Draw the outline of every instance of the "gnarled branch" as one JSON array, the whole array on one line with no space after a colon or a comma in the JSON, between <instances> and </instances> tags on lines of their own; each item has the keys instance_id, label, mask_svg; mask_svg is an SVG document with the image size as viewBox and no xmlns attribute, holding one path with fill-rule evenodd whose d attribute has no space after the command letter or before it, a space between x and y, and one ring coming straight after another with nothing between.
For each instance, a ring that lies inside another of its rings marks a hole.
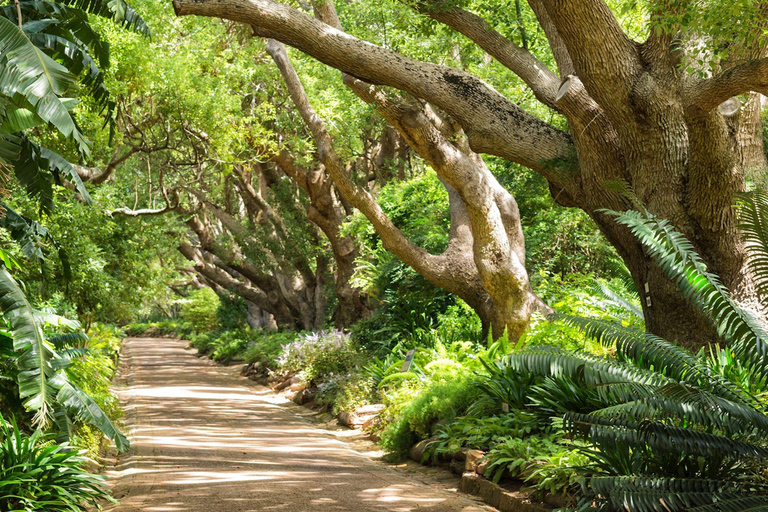
<instances>
[{"instance_id":1,"label":"gnarled branch","mask_svg":"<svg viewBox=\"0 0 768 512\"><path fill-rule=\"evenodd\" d=\"M749 92L758 92L768 96L768 58L749 61L731 68L708 79L697 82L686 91L686 109L689 115L702 114L709 112L733 96Z\"/></svg>"},{"instance_id":2,"label":"gnarled branch","mask_svg":"<svg viewBox=\"0 0 768 512\"><path fill-rule=\"evenodd\" d=\"M533 169L554 180L560 180L553 168L564 161L573 162L574 155L570 136L524 111L477 77L460 70L418 61L353 37L286 5L270 0L175 0L173 5L178 16L192 14L224 18L252 25L256 34L277 39L296 48L330 66L373 84L388 85L408 92L441 108L461 123L475 151L494 154Z\"/></svg>"}]
</instances>

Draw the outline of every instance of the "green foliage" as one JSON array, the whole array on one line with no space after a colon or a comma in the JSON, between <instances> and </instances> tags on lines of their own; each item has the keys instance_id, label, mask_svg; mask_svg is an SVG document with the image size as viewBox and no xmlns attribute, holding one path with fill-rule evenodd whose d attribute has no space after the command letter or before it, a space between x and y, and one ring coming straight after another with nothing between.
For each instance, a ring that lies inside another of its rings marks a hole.
<instances>
[{"instance_id":1,"label":"green foliage","mask_svg":"<svg viewBox=\"0 0 768 512\"><path fill-rule=\"evenodd\" d=\"M256 336L252 343L246 347L242 357L246 363L251 363L258 362L275 367L275 362L278 358L283 350L283 346L291 344L298 340L298 334L291 331L274 332L264 331L260 336Z\"/></svg>"},{"instance_id":2,"label":"green foliage","mask_svg":"<svg viewBox=\"0 0 768 512\"><path fill-rule=\"evenodd\" d=\"M477 379L474 375L462 373L460 369L442 370L432 375L429 384L411 401L395 412L391 407L389 412L396 419L386 427L381 436L381 447L404 456L415 442L430 436L439 421L450 420L464 414L477 397L479 392L476 385Z\"/></svg>"},{"instance_id":3,"label":"green foliage","mask_svg":"<svg viewBox=\"0 0 768 512\"><path fill-rule=\"evenodd\" d=\"M360 365L361 359L350 337L341 331L328 331L330 332L309 333L301 334L297 340L284 346L276 362L278 373L300 372L303 379L310 384L335 376L346 374L352 369Z\"/></svg>"},{"instance_id":4,"label":"green foliage","mask_svg":"<svg viewBox=\"0 0 768 512\"><path fill-rule=\"evenodd\" d=\"M558 276L564 282L570 274L581 274L607 278L615 276L614 268L621 262L614 249L607 241L587 214L577 209L563 207L555 203L550 194L547 182L542 176L521 166L492 157L486 157L488 165L503 186L511 192L518 204L526 245L526 264L533 286L537 287L541 278Z\"/></svg>"},{"instance_id":5,"label":"green foliage","mask_svg":"<svg viewBox=\"0 0 768 512\"><path fill-rule=\"evenodd\" d=\"M741 230L749 252L747 263L755 277L757 291L762 294L763 304L768 304L768 194L764 191L754 191L741 196L737 202Z\"/></svg>"},{"instance_id":6,"label":"green foliage","mask_svg":"<svg viewBox=\"0 0 768 512\"><path fill-rule=\"evenodd\" d=\"M362 348L382 356L395 346L426 346L429 342L430 332L439 325L441 317L458 302L454 296L428 282L419 274L386 251L369 222L360 214L355 214L345 226L345 231L357 240L361 252L353 283L366 292L377 307L373 315L357 323L352 329L353 337ZM390 218L411 240L433 253L445 250L450 217L445 189L433 172L424 172L407 181L389 182L382 188L378 203ZM479 339L479 327L476 334L473 328L478 323L473 312L454 307L450 316L464 319L455 323L469 329L468 336L477 336L471 340Z\"/></svg>"},{"instance_id":7,"label":"green foliage","mask_svg":"<svg viewBox=\"0 0 768 512\"><path fill-rule=\"evenodd\" d=\"M167 337L172 337L184 339L190 337L194 331L192 325L184 321L178 320L164 320L157 322L137 322L129 324L125 327L125 333L129 336Z\"/></svg>"},{"instance_id":8,"label":"green foliage","mask_svg":"<svg viewBox=\"0 0 768 512\"><path fill-rule=\"evenodd\" d=\"M14 420L7 422L0 417L0 501L0 511L14 510L56 512L86 511L89 506L98 506L102 500L111 500L108 492L104 486L103 477L89 474L82 466L89 461L67 445L60 446L46 442L41 431L37 430L29 436L20 429Z\"/></svg>"},{"instance_id":9,"label":"green foliage","mask_svg":"<svg viewBox=\"0 0 768 512\"><path fill-rule=\"evenodd\" d=\"M0 6L0 134L0 165L10 165L29 196L38 199L42 212L50 212L53 208L53 184L62 185L62 177L71 182L83 200L90 202L88 193L73 166L61 155L33 141L30 137L43 138L52 134L75 142L78 155L89 155L90 144L75 121L72 111L78 103L77 96L85 91L102 110L106 109L109 123L114 105L104 84L103 70L109 66L109 48L90 24L89 14L106 18L149 35L142 18L122 0L104 1L100 0L76 1L48 2L25 1Z\"/></svg>"},{"instance_id":10,"label":"green foliage","mask_svg":"<svg viewBox=\"0 0 768 512\"><path fill-rule=\"evenodd\" d=\"M232 331L225 331L220 333L211 333L215 338L212 343L208 348L213 350L211 356L214 360L225 364L229 364L235 359L242 360L242 355L248 346L253 343L253 338L255 334L254 330L247 328L242 328Z\"/></svg>"},{"instance_id":11,"label":"green foliage","mask_svg":"<svg viewBox=\"0 0 768 512\"><path fill-rule=\"evenodd\" d=\"M680 286L685 296L705 312L728 346L713 347L709 355L693 356L679 347L639 329L635 320L611 318L612 314L591 318L562 314L556 317L609 350L601 353L571 352L555 346L532 345L502 357L496 365L486 364L487 375L480 386L486 401L517 404L541 418L565 416L564 429L569 435L586 439L592 447L573 447L556 454L553 446L530 437L509 439L490 451L488 473L497 479L503 471L536 483L539 489L573 495L583 474L581 505L606 510L656 511L660 502L668 512L717 503L720 510L739 510L744 503L762 504L763 496L747 497L766 488L761 470L768 453L764 448L768 435L768 420L764 404L753 395L765 391L762 331L749 315L739 310L717 278L708 272L687 241L666 222L634 211L616 215L619 221L631 227L670 278ZM601 293L618 306L633 306L623 298L603 289ZM550 461L537 468L530 453L551 450L543 459Z\"/></svg>"},{"instance_id":12,"label":"green foliage","mask_svg":"<svg viewBox=\"0 0 768 512\"><path fill-rule=\"evenodd\" d=\"M243 298L232 294L225 294L219 297L219 305L217 310L217 314L219 321L219 325L222 330L229 330L247 327L248 310L246 302Z\"/></svg>"},{"instance_id":13,"label":"green foliage","mask_svg":"<svg viewBox=\"0 0 768 512\"><path fill-rule=\"evenodd\" d=\"M685 298L702 311L721 337L740 359L762 377L768 375L768 358L764 357L768 349L768 334L760 324L751 314L737 306L731 297L729 292L717 276L707 270L705 263L695 251L691 243L672 226L668 221L659 219L648 213L629 211L624 213L606 212L612 215L622 224L628 226L665 273L679 288Z\"/></svg>"},{"instance_id":14,"label":"green foliage","mask_svg":"<svg viewBox=\"0 0 768 512\"><path fill-rule=\"evenodd\" d=\"M122 410L116 395L110 389L115 372L115 367L121 343L121 333L113 327L102 325L93 325L89 331L89 335L84 343L80 344L75 343L67 346L82 346L83 355L72 358L72 363L66 370L69 379L87 394L98 406L113 423L122 417ZM72 438L72 443L88 450L89 456L94 457L98 456L101 445L101 433L85 423L78 424Z\"/></svg>"},{"instance_id":15,"label":"green foliage","mask_svg":"<svg viewBox=\"0 0 768 512\"><path fill-rule=\"evenodd\" d=\"M219 296L210 288L204 287L200 289L192 291L183 303L180 315L181 319L191 325L195 332L201 333L216 330L219 323L219 319L217 313L220 303Z\"/></svg>"},{"instance_id":16,"label":"green foliage","mask_svg":"<svg viewBox=\"0 0 768 512\"><path fill-rule=\"evenodd\" d=\"M59 353L45 337L42 326L78 328L78 324L46 311L37 311L32 308L26 297L5 267L0 267L0 307L5 321L11 329L9 333L0 333L0 337L6 346L0 357L10 359L14 362L10 375L17 387L19 396L24 400L24 409L36 412L31 422L37 427L47 427L52 418L56 418L56 427L64 438L69 436L72 418L89 424L97 428L114 441L119 449L125 451L128 447L128 440L117 429L98 404L71 379L65 371L72 363L71 355L63 351ZM63 339L81 340L80 335Z\"/></svg>"},{"instance_id":17,"label":"green foliage","mask_svg":"<svg viewBox=\"0 0 768 512\"><path fill-rule=\"evenodd\" d=\"M470 416L459 417L439 427L435 436L435 440L429 443L424 452L424 458L435 461L452 457L463 448L487 451L507 438L520 438L529 436L540 429L543 425L539 418L528 412L518 409L514 409L509 412L495 416L481 418Z\"/></svg>"},{"instance_id":18,"label":"green foliage","mask_svg":"<svg viewBox=\"0 0 768 512\"><path fill-rule=\"evenodd\" d=\"M39 426L46 426L52 413L50 408L60 387L57 382L57 369L53 362L57 357L55 351L46 341L33 309L26 296L6 268L4 266L0 268L0 309L10 328L10 334L13 341L12 350L18 354L16 361L19 372L16 378L21 398L26 400L24 405L27 409L37 411L32 422Z\"/></svg>"},{"instance_id":19,"label":"green foliage","mask_svg":"<svg viewBox=\"0 0 768 512\"><path fill-rule=\"evenodd\" d=\"M372 379L354 370L347 373L324 375L317 386L318 390L315 402L321 405L329 404L332 414L337 415L343 411L352 411L375 400L375 396Z\"/></svg>"}]
</instances>

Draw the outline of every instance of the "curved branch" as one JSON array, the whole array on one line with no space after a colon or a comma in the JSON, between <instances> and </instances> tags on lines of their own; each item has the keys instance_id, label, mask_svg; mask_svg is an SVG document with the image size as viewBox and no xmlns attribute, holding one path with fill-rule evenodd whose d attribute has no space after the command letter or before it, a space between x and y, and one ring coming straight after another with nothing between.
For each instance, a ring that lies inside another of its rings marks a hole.
<instances>
[{"instance_id":1,"label":"curved branch","mask_svg":"<svg viewBox=\"0 0 768 512\"><path fill-rule=\"evenodd\" d=\"M181 211L181 207L177 206L168 206L158 209L140 209L136 210L125 207L118 208L114 210L105 212L110 216L119 215L123 215L131 217L154 216L162 215L167 213Z\"/></svg>"},{"instance_id":2,"label":"curved branch","mask_svg":"<svg viewBox=\"0 0 768 512\"><path fill-rule=\"evenodd\" d=\"M292 46L330 66L373 84L388 85L408 92L441 108L461 123L475 151L493 154L557 178L550 170L564 161L572 162L575 158L570 136L524 111L477 77L456 69L418 61L353 37L286 5L270 0L175 0L173 4L177 15L192 14L230 19L252 25L257 35L274 38Z\"/></svg>"},{"instance_id":3,"label":"curved branch","mask_svg":"<svg viewBox=\"0 0 768 512\"><path fill-rule=\"evenodd\" d=\"M182 242L177 248L182 254L186 258L193 264L194 270L206 278L214 282L223 288L231 290L238 295L255 304L262 309L272 312L272 306L267 296L262 290L248 285L238 280L222 269L214 265L205 262L198 250L187 243Z\"/></svg>"},{"instance_id":4,"label":"curved branch","mask_svg":"<svg viewBox=\"0 0 768 512\"><path fill-rule=\"evenodd\" d=\"M104 168L87 167L74 164L71 164L83 182L89 182L95 184L100 184L111 178L118 166L140 150L139 148L131 148L123 155L119 156L122 147L116 148L108 165Z\"/></svg>"},{"instance_id":5,"label":"curved branch","mask_svg":"<svg viewBox=\"0 0 768 512\"><path fill-rule=\"evenodd\" d=\"M731 68L713 77L694 84L686 93L686 109L689 114L704 114L715 108L733 96L749 92L758 92L768 96L768 58L749 61Z\"/></svg>"},{"instance_id":6,"label":"curved branch","mask_svg":"<svg viewBox=\"0 0 768 512\"><path fill-rule=\"evenodd\" d=\"M531 88L538 100L551 108L556 109L554 100L559 84L559 80L556 74L527 50L518 46L495 30L481 17L463 9L455 7L446 11L425 11L428 16L454 29L474 42L503 65L521 78Z\"/></svg>"}]
</instances>

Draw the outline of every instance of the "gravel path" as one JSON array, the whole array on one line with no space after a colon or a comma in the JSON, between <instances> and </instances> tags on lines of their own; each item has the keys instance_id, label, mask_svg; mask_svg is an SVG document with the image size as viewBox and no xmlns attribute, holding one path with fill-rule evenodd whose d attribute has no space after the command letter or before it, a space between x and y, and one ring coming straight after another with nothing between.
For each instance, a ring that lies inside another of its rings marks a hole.
<instances>
[{"instance_id":1,"label":"gravel path","mask_svg":"<svg viewBox=\"0 0 768 512\"><path fill-rule=\"evenodd\" d=\"M423 472L404 471L377 461L355 449L355 444L341 439L351 431L325 429L306 419L307 410L238 375L239 367L221 367L206 359L197 358L184 342L164 339L130 338L124 342L121 375L124 385L118 392L126 408L126 422L132 444L131 452L121 455L107 472L119 506L106 508L111 511L203 512L294 511L392 511L405 512L414 510L479 512L493 510L447 488L456 486L456 481L440 480Z\"/></svg>"}]
</instances>

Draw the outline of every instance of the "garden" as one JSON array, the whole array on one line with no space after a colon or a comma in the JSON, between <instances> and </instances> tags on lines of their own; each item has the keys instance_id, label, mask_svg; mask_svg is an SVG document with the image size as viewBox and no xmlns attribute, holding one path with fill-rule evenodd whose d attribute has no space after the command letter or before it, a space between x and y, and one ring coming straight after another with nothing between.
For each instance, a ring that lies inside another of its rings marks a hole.
<instances>
[{"instance_id":1,"label":"garden","mask_svg":"<svg viewBox=\"0 0 768 512\"><path fill-rule=\"evenodd\" d=\"M109 456L130 456L131 436L118 395L123 341L133 337L186 340L197 353L329 418L364 432L394 464L407 458L460 473L464 490L493 485L543 509L649 512L768 511L768 108L765 2L721 0L689 3L643 0L465 0L453 2L215 0L9 0L0 5L0 511L81 511L118 505L104 474Z\"/></svg>"}]
</instances>

